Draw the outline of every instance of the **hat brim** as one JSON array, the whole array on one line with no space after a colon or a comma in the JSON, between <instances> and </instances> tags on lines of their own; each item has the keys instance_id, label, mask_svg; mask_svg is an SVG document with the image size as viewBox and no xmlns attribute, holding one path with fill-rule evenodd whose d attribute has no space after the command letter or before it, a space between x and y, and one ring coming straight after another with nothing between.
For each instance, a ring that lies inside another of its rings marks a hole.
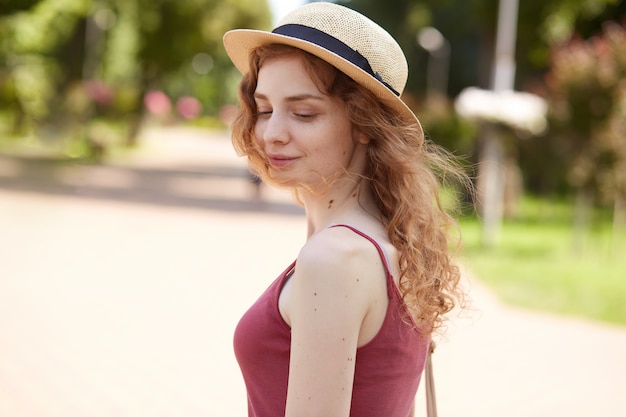
<instances>
[{"instance_id":1,"label":"hat brim","mask_svg":"<svg viewBox=\"0 0 626 417\"><path fill-rule=\"evenodd\" d=\"M338 55L314 43L301 39L265 31L246 29L237 29L226 32L223 38L223 42L227 53L235 66L242 74L247 74L249 70L249 57L252 50L263 45L274 43L292 46L310 53L327 62L350 77L355 81L369 90L384 103L397 112L400 117L410 123L416 123L421 131L421 124L414 113L403 101L384 85L375 78L362 69Z\"/></svg>"}]
</instances>

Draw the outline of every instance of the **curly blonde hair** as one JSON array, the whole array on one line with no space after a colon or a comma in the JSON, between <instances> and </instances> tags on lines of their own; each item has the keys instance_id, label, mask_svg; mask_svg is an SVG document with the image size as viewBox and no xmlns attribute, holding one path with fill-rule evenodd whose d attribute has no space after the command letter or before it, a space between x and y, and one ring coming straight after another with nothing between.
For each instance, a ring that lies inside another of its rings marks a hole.
<instances>
[{"instance_id":1,"label":"curly blonde hair","mask_svg":"<svg viewBox=\"0 0 626 417\"><path fill-rule=\"evenodd\" d=\"M443 209L440 198L440 177L452 176L466 184L463 173L449 153L425 140L417 123L408 122L382 103L375 95L323 60L297 48L278 44L268 44L252 50L250 57L250 70L242 79L239 89L240 111L233 126L232 139L237 153L248 157L251 167L263 180L272 182L267 161L254 138L257 111L254 97L260 68L266 60L277 57L300 56L306 71L322 91L345 102L348 116L354 127L370 139L367 155L368 163L364 177L368 181L391 244L398 250L400 267L399 288L410 316L421 332L430 333L441 327L445 319L444 315L464 300L464 292L459 288L460 270L452 261L452 246L458 246L460 239L456 239L451 246L450 231L455 222Z\"/></svg>"}]
</instances>

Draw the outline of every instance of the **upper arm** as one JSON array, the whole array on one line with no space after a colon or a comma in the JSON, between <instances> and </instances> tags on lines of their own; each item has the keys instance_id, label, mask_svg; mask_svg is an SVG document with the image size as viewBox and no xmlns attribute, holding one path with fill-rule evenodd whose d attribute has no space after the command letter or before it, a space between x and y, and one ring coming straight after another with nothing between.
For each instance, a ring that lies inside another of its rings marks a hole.
<instances>
[{"instance_id":1,"label":"upper arm","mask_svg":"<svg viewBox=\"0 0 626 417\"><path fill-rule=\"evenodd\" d=\"M367 255L342 241L328 240L323 237L317 241L305 247L299 257L291 285L289 314L292 332L289 381L286 417L318 416L331 417L349 415L357 349L360 329L369 307L375 286L368 285L368 274L372 274Z\"/></svg>"}]
</instances>

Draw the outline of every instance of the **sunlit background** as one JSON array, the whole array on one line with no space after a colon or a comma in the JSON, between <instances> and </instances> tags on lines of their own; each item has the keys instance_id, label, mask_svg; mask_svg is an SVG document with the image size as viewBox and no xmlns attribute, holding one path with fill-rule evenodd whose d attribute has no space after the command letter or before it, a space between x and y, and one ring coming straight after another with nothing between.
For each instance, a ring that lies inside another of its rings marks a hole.
<instances>
[{"instance_id":1,"label":"sunlit background","mask_svg":"<svg viewBox=\"0 0 626 417\"><path fill-rule=\"evenodd\" d=\"M239 317L275 276L295 258L305 236L304 215L285 192L251 182L245 161L235 155L229 141L229 126L236 111L236 89L239 77L222 48L222 33L232 28L268 28L305 0L0 0L0 417L171 416L246 416L245 390L232 351L232 333ZM434 357L440 416L622 416L626 413L626 220L626 1L614 0L385 0L348 0L339 3L365 13L388 30L404 48L411 72L403 97L419 117L430 139L458 155L475 184L475 195L448 183L444 202L457 213L464 243L459 256L473 300L472 308L454 318Z\"/></svg>"}]
</instances>

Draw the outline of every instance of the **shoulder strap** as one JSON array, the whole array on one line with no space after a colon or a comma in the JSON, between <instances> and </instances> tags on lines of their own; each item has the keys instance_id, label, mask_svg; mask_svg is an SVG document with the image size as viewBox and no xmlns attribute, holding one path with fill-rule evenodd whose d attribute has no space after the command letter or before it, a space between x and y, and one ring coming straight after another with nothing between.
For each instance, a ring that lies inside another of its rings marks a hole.
<instances>
[{"instance_id":1,"label":"shoulder strap","mask_svg":"<svg viewBox=\"0 0 626 417\"><path fill-rule=\"evenodd\" d=\"M328 227L330 228L339 227L343 227L347 228L351 230L355 233L368 240L375 246L383 263L387 279L388 296L391 297L391 293L394 286L393 278L389 264L388 257L385 251L379 243L373 238L365 233L354 227L349 225L343 224L335 224Z\"/></svg>"}]
</instances>

